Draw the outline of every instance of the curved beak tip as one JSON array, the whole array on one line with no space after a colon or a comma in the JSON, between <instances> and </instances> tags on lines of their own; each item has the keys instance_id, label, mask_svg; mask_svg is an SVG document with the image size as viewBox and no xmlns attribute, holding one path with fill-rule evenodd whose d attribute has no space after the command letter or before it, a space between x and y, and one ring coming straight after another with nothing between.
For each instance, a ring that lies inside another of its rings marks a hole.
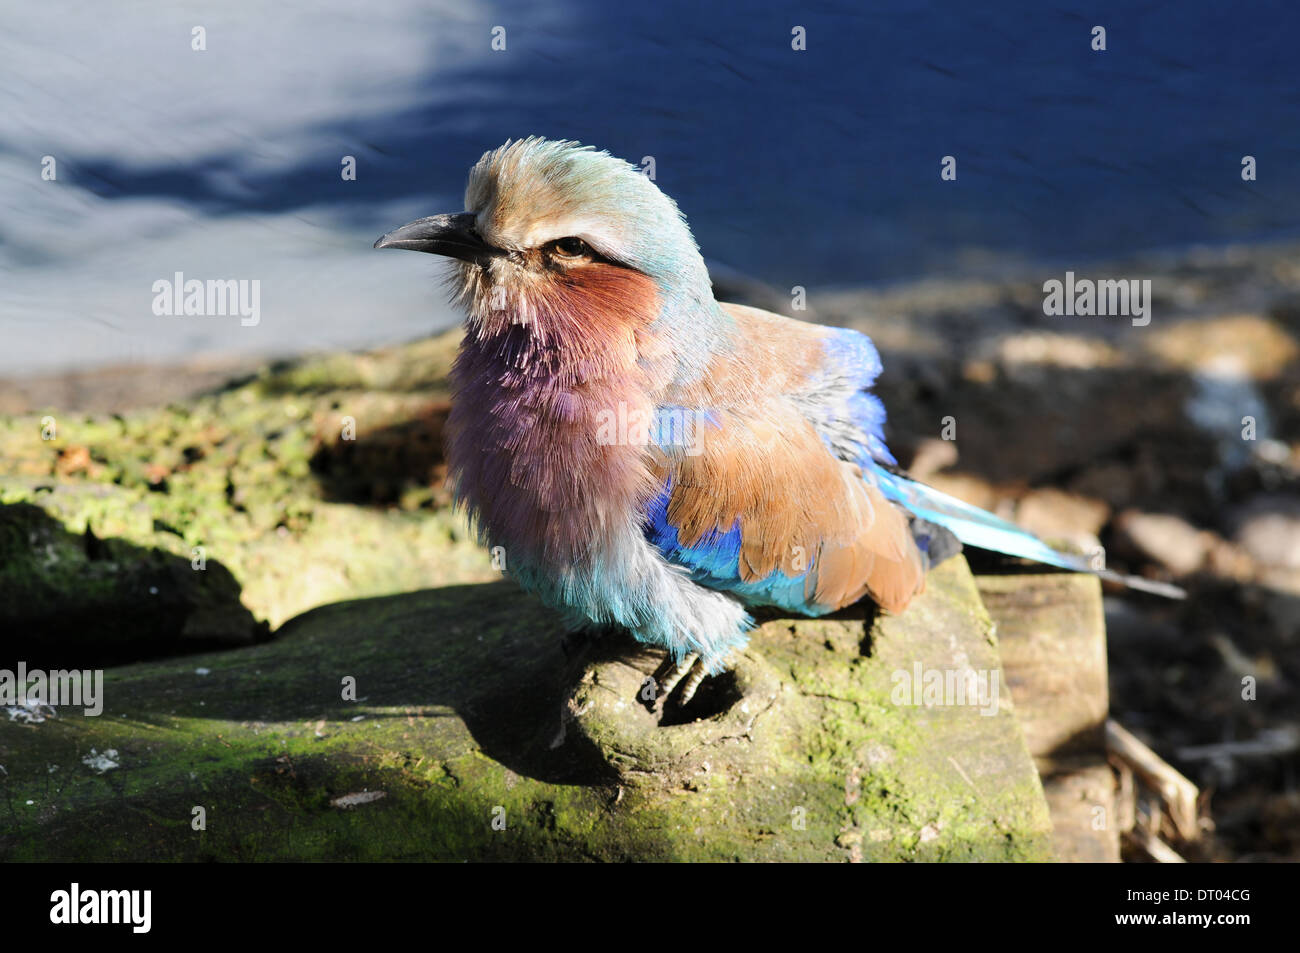
<instances>
[{"instance_id":1,"label":"curved beak tip","mask_svg":"<svg viewBox=\"0 0 1300 953\"><path fill-rule=\"evenodd\" d=\"M382 235L374 244L374 248L396 248L430 253L476 263L484 264L500 252L480 238L475 226L475 216L471 213L457 213L432 216L409 223Z\"/></svg>"}]
</instances>

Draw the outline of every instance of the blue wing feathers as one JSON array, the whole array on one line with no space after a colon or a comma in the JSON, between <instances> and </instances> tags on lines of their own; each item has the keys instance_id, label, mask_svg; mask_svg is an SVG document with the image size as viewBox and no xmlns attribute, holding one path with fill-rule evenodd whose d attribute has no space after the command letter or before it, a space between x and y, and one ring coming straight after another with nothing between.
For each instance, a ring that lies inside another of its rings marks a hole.
<instances>
[{"instance_id":1,"label":"blue wing feathers","mask_svg":"<svg viewBox=\"0 0 1300 953\"><path fill-rule=\"evenodd\" d=\"M992 514L889 471L876 464L897 465L885 443L883 429L887 413L880 399L868 391L882 371L881 359L869 336L847 329L835 329L829 336L826 351L833 376L847 378L855 387L832 413L827 443L838 440L837 451L862 467L865 476L879 486L885 496L919 517L949 530L963 543L1074 570L1089 570L1088 557L1058 552L1023 529ZM856 432L847 439L837 425L848 424Z\"/></svg>"},{"instance_id":2,"label":"blue wing feathers","mask_svg":"<svg viewBox=\"0 0 1300 953\"><path fill-rule=\"evenodd\" d=\"M946 529L964 544L1075 571L1090 572L1175 599L1185 595L1176 587L1119 575L1093 566L1089 556L1060 552L1017 525L888 469L898 464L884 440L885 408L880 399L869 390L883 370L879 354L868 336L849 329L828 329L825 348L826 363L815 391L800 398L828 449L839 458L858 464L866 480L878 486L884 496L920 519ZM792 576L779 569L760 580L742 580L740 570L742 533L739 521L727 530L712 530L692 546L683 545L667 514L674 487L670 478L647 508L644 533L668 562L684 568L699 585L731 593L747 605L771 605L813 616L826 614L832 608L811 603L807 595L818 568L814 558L804 572ZM656 413L652 438L661 447L690 445L697 435L682 428L691 412L679 407L661 407ZM715 414L704 412L689 419L720 427Z\"/></svg>"},{"instance_id":3,"label":"blue wing feathers","mask_svg":"<svg viewBox=\"0 0 1300 953\"><path fill-rule=\"evenodd\" d=\"M741 528L738 521L727 531L713 530L692 546L683 546L679 538L678 529L670 523L667 513L672 494L672 481L668 480L647 509L644 535L668 561L689 571L693 580L706 587L731 593L748 605L775 606L809 615L822 615L831 609L810 602L805 595L808 576L815 571L815 559L811 559L805 572L792 576L779 569L760 580L743 581L740 574Z\"/></svg>"},{"instance_id":4,"label":"blue wing feathers","mask_svg":"<svg viewBox=\"0 0 1300 953\"><path fill-rule=\"evenodd\" d=\"M884 427L886 412L883 403L870 390L882 371L881 359L871 339L866 335L850 329L831 329L825 344L826 362L824 382L829 399L824 410L827 416L823 437L830 442L832 438L840 444L835 451L865 468L872 459L892 465L898 463L884 441Z\"/></svg>"}]
</instances>

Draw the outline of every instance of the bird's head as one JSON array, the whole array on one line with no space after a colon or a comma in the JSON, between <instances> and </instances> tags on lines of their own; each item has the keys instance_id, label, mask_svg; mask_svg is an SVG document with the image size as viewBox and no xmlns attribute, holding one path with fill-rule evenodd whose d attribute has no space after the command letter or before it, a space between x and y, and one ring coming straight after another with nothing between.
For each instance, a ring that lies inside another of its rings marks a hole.
<instances>
[{"instance_id":1,"label":"bird's head","mask_svg":"<svg viewBox=\"0 0 1300 953\"><path fill-rule=\"evenodd\" d=\"M428 252L456 259L455 288L464 299L472 327L482 335L515 325L531 326L543 338L588 326L665 320L683 324L716 311L707 271L691 233L675 203L633 165L589 146L534 137L511 142L485 154L470 171L463 212L421 218L384 235L374 245Z\"/></svg>"}]
</instances>

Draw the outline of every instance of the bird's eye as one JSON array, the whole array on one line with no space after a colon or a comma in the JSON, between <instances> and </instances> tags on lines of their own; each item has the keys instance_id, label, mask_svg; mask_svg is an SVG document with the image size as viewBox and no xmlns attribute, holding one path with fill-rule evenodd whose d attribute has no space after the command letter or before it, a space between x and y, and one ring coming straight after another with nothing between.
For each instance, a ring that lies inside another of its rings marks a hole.
<instances>
[{"instance_id":1,"label":"bird's eye","mask_svg":"<svg viewBox=\"0 0 1300 953\"><path fill-rule=\"evenodd\" d=\"M576 237L567 237L551 242L551 249L554 256L566 260L575 260L592 256L592 251L585 241Z\"/></svg>"}]
</instances>

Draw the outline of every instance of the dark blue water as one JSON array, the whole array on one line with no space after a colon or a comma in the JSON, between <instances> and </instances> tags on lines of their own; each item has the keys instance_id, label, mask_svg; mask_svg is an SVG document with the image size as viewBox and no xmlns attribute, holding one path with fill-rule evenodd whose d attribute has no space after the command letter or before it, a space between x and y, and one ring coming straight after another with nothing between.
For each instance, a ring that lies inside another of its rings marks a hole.
<instances>
[{"instance_id":1,"label":"dark blue water","mask_svg":"<svg viewBox=\"0 0 1300 953\"><path fill-rule=\"evenodd\" d=\"M686 211L705 256L780 286L875 283L923 275L963 274L1026 260L1073 266L1146 249L1293 237L1300 231L1300 4L1293 0L1060 3L884 1L865 3L509 1L489 6L444 0L361 9L342 0L241 11L180 0L167 10L108 13L91 3L72 17L0 15L0 153L0 330L27 365L219 350L291 350L365 343L454 320L427 302L430 266L375 257L369 241L408 217L459 208L467 168L506 138L538 134L590 142L635 162L652 155L658 184ZM150 313L150 283L179 269L199 277L261 278L267 316L255 330L216 321L167 322ZM59 184L41 183L33 170L46 150L63 162ZM209 52L188 53L190 23L210 23ZM360 161L357 182L340 181L339 156ZM1257 158L1258 181L1240 178L1244 155ZM1091 50L1093 25L1106 27L1106 52ZM807 51L790 49L795 25L807 28ZM957 181L940 180L940 161L956 158ZM506 51L491 50L491 30L506 27Z\"/></svg>"},{"instance_id":2,"label":"dark blue water","mask_svg":"<svg viewBox=\"0 0 1300 953\"><path fill-rule=\"evenodd\" d=\"M406 195L459 194L466 170L482 151L509 138L534 133L592 142L634 161L653 155L659 184L684 208L707 255L780 283L855 283L953 269L962 248L1059 259L1197 242L1221 242L1293 234L1300 219L1300 5L1290 0L1089 4L916 2L715 4L669 0L651 3L575 2L562 28L527 1L444 24L484 50L467 68L428 75L428 106L340 119L333 132L378 172L343 190L305 168L288 167L257 178L235 199L212 187L244 164L242 153L190 167L95 168L123 194L171 194L203 202L212 214L340 201L365 220L378 200ZM488 50L489 30L505 25L507 51ZM1241 158L1257 157L1258 182L1241 181ZM957 181L940 181L943 155L957 158ZM791 50L791 27L807 27L807 51ZM1107 30L1107 51L1090 49L1092 25Z\"/></svg>"}]
</instances>

